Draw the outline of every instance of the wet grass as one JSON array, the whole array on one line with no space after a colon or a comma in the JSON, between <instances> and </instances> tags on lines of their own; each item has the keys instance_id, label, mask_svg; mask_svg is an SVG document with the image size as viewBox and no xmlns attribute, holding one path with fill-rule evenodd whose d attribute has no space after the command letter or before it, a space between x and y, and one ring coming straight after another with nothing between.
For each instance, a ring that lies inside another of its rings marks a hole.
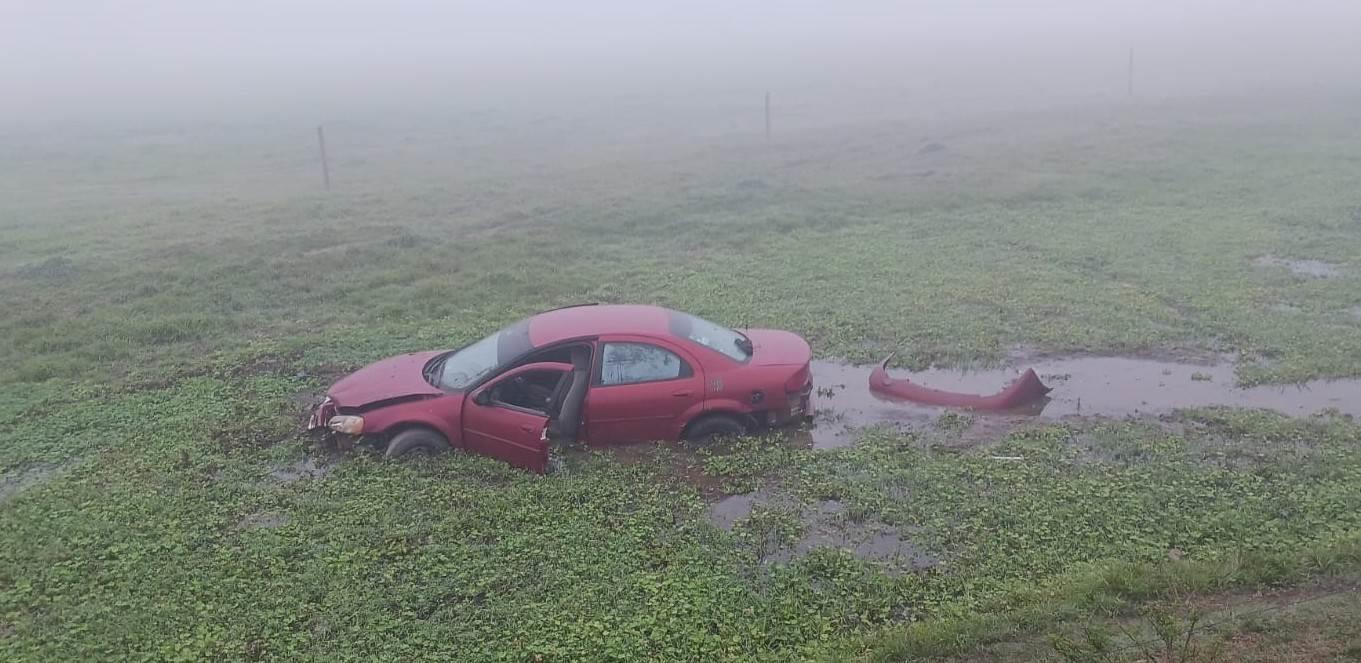
<instances>
[{"instance_id":1,"label":"wet grass","mask_svg":"<svg viewBox=\"0 0 1361 663\"><path fill-rule=\"evenodd\" d=\"M135 155L92 144L81 158L10 150L0 231L0 470L18 489L0 502L0 648L6 660L427 657L475 660L898 658L965 655L983 645L1065 631L1084 619L1122 617L1171 592L1251 591L1361 570L1361 426L1337 416L1301 420L1233 409L1185 412L1168 421L1088 421L1022 426L985 445L957 443L970 421L947 417L926 437L874 430L853 447L822 453L766 438L676 461L672 449L633 463L602 454L575 455L562 475L535 478L480 458L454 456L413 464L382 463L359 450L312 472L323 452L298 436L299 398L345 370L397 351L457 345L537 309L585 300L665 303L738 325L785 327L808 336L820 356L865 361L896 349L906 365L991 363L1020 345L1042 353L1166 355L1236 353L1243 383L1361 375L1358 281L1357 125L1340 115L1219 117L1215 126L1167 110L1143 115L1018 122L1016 134L928 135L908 125L805 133L768 145L738 141L644 156L622 153L534 169L425 161L440 177L397 168L381 148L357 156L328 197L281 176L295 159L244 138L225 154L173 146ZM940 563L905 574L829 546L768 563L808 533L798 514L837 499L848 522L888 526ZM757 509L724 532L705 518L715 492L779 491L779 508ZM1331 264L1329 279L1256 263L1261 256ZM51 181L80 183L58 195Z\"/></svg>"},{"instance_id":2,"label":"wet grass","mask_svg":"<svg viewBox=\"0 0 1361 663\"><path fill-rule=\"evenodd\" d=\"M1361 374L1361 331L1350 314L1361 270L1353 251L1358 202L1344 193L1357 172L1354 128L1341 123L1310 133L1288 123L1238 132L1172 125L1136 130L1109 122L1018 143L961 138L954 146L950 178L883 188L870 175L916 161L918 135L879 129L843 135L835 153L820 135L780 148L716 147L663 162L594 164L453 187L415 181L321 195L240 189L187 202L169 185L128 201L103 197L129 186L110 175L95 180L83 198L53 200L42 191L14 191L6 202L18 227L1 259L5 380L25 382L179 368L262 341L307 347L314 357L359 362L403 344L452 343L540 307L583 300L660 302L734 322L799 329L826 355L864 361L896 349L909 365L997 360L1017 344L1058 352L1157 354L1189 349L1231 351L1251 360L1240 377L1250 383ZM1264 255L1328 261L1339 273L1319 280L1255 264ZM1302 309L1290 315L1271 308L1284 301ZM764 187L742 187L757 174Z\"/></svg>"},{"instance_id":3,"label":"wet grass","mask_svg":"<svg viewBox=\"0 0 1361 663\"><path fill-rule=\"evenodd\" d=\"M1361 652L1355 622L1361 615L1361 592L1357 592L1356 575L1306 583L1289 590L1273 591L1216 590L1208 588L1189 593L1174 584L1164 588L1159 599L1144 603L1134 610L1067 621L1045 636L1021 633L976 647L963 656L950 655L923 642L917 651L931 658L982 662L1024 660L1066 661L1072 663L1132 663L1136 661L1180 661L1186 663L1209 663L1213 661L1279 661L1356 660Z\"/></svg>"}]
</instances>

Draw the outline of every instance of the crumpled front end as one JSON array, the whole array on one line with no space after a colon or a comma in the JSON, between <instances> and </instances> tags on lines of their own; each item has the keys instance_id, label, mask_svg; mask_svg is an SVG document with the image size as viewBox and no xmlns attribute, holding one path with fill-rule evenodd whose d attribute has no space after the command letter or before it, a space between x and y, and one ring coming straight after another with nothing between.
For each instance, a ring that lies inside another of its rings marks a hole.
<instances>
[{"instance_id":1,"label":"crumpled front end","mask_svg":"<svg viewBox=\"0 0 1361 663\"><path fill-rule=\"evenodd\" d=\"M364 417L340 413L340 407L332 397L328 396L315 407L309 417L306 428L308 432L318 435L325 444L333 444L337 449L346 450L352 448L360 439L364 431Z\"/></svg>"},{"instance_id":2,"label":"crumpled front end","mask_svg":"<svg viewBox=\"0 0 1361 663\"><path fill-rule=\"evenodd\" d=\"M327 396L314 409L309 418L307 426L308 431L327 428L328 422L338 414L337 405L331 397Z\"/></svg>"}]
</instances>

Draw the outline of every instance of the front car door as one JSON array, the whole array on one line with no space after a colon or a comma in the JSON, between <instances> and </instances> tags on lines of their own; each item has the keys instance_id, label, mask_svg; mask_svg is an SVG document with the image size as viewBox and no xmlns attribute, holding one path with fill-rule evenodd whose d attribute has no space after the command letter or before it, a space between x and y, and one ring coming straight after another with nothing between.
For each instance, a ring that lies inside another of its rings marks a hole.
<instances>
[{"instance_id":1,"label":"front car door","mask_svg":"<svg viewBox=\"0 0 1361 663\"><path fill-rule=\"evenodd\" d=\"M673 344L647 337L615 337L601 340L592 375L591 387L586 397L585 414L587 439L593 446L673 438L681 417L704 400L704 378L698 362L685 350Z\"/></svg>"},{"instance_id":2,"label":"front car door","mask_svg":"<svg viewBox=\"0 0 1361 663\"><path fill-rule=\"evenodd\" d=\"M471 392L464 401L462 423L464 444L468 450L502 460L518 467L541 473L546 472L548 463L548 443L545 434L549 421L548 413L535 408L532 401L503 397L502 392L508 389L519 379L554 371L565 376L572 366L555 363L541 363L521 366L510 370Z\"/></svg>"}]
</instances>

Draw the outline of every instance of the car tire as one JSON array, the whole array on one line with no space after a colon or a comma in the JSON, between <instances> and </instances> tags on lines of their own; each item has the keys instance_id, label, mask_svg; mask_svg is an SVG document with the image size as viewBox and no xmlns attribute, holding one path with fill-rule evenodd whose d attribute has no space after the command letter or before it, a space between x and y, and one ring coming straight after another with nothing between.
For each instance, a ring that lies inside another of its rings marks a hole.
<instances>
[{"instance_id":1,"label":"car tire","mask_svg":"<svg viewBox=\"0 0 1361 663\"><path fill-rule=\"evenodd\" d=\"M683 439L688 443L701 446L710 444L717 441L740 437L747 434L748 430L746 425L741 420L729 415L709 415L690 424L686 429Z\"/></svg>"},{"instance_id":2,"label":"car tire","mask_svg":"<svg viewBox=\"0 0 1361 663\"><path fill-rule=\"evenodd\" d=\"M399 433L391 439L383 456L390 459L413 455L436 455L449 449L449 443L442 435L435 431L425 428L412 428Z\"/></svg>"}]
</instances>

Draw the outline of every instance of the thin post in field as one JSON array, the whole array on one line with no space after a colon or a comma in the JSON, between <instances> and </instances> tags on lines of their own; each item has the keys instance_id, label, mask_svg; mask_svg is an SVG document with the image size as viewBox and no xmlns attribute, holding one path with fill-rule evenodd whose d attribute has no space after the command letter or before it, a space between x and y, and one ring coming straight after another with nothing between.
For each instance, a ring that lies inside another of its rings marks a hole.
<instances>
[{"instance_id":1,"label":"thin post in field","mask_svg":"<svg viewBox=\"0 0 1361 663\"><path fill-rule=\"evenodd\" d=\"M771 101L770 94L767 90L765 94L764 107L764 118L765 136L766 140L769 140L771 135Z\"/></svg>"},{"instance_id":2,"label":"thin post in field","mask_svg":"<svg viewBox=\"0 0 1361 663\"><path fill-rule=\"evenodd\" d=\"M317 126L317 135L319 144L320 158L322 170L323 180L325 190L329 191L331 187L330 182L329 167L323 126Z\"/></svg>"}]
</instances>

